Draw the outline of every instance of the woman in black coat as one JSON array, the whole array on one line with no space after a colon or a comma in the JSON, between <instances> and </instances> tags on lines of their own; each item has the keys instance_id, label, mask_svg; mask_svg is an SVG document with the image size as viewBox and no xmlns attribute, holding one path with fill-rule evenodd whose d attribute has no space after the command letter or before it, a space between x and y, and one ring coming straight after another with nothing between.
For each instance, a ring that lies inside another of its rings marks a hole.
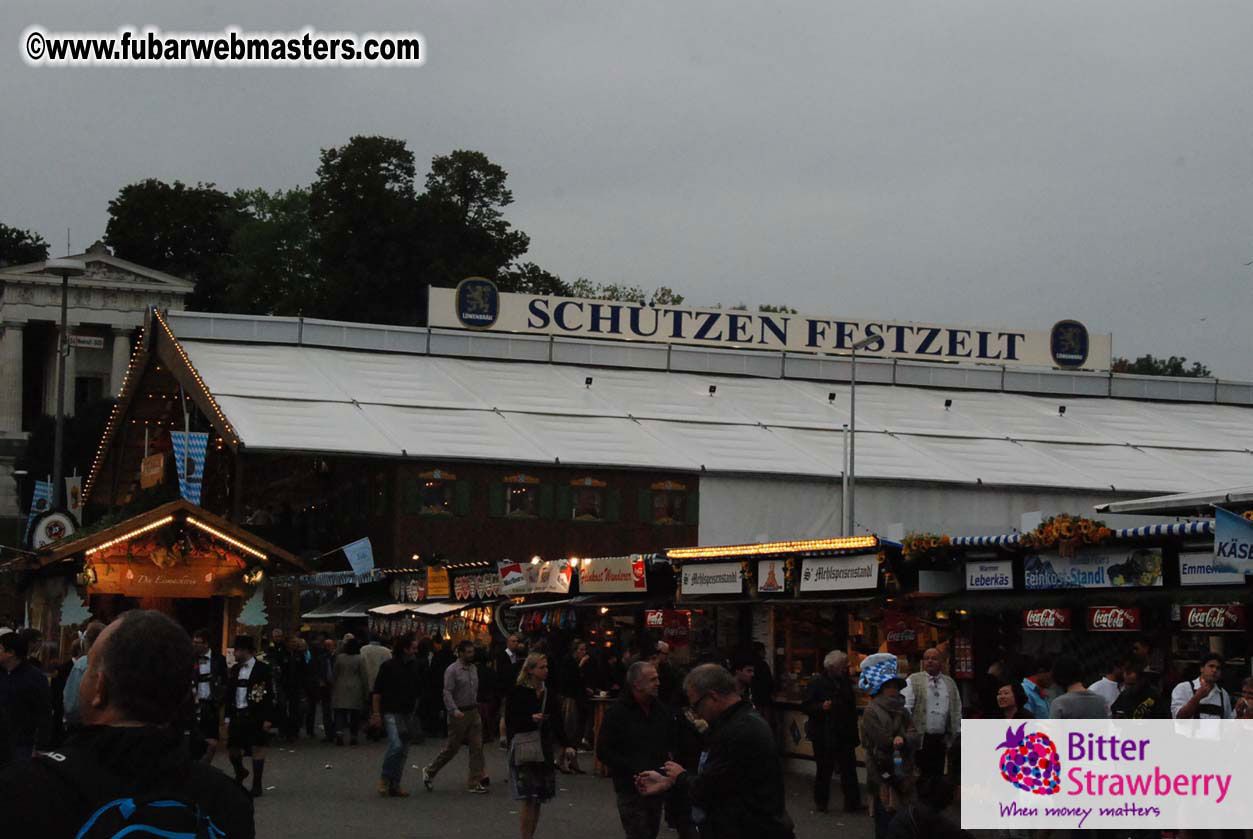
<instances>
[{"instance_id":1,"label":"woman in black coat","mask_svg":"<svg viewBox=\"0 0 1253 839\"><path fill-rule=\"evenodd\" d=\"M561 721L560 699L546 685L549 667L548 657L540 653L530 653L519 672L517 683L509 692L506 702L506 730L509 747L510 786L513 800L522 802L520 819L521 839L532 839L539 819L541 804L554 797L556 790L554 765L554 743L560 743L564 748L566 759L572 758L573 749L568 746ZM540 731L544 757L543 763L516 763L514 759L514 739L519 733Z\"/></svg>"}]
</instances>

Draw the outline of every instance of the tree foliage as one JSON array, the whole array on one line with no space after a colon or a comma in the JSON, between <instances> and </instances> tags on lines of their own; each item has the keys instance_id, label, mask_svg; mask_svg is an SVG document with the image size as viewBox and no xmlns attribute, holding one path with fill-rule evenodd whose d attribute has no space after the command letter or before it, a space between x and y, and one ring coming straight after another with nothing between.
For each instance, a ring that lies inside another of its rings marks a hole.
<instances>
[{"instance_id":1,"label":"tree foliage","mask_svg":"<svg viewBox=\"0 0 1253 839\"><path fill-rule=\"evenodd\" d=\"M1144 375L1179 377L1209 378L1213 375L1209 368L1198 362L1193 362L1190 367L1186 366L1187 361L1186 357L1171 356L1167 358L1158 358L1146 353L1133 361L1123 357L1114 357L1112 367L1113 372Z\"/></svg>"},{"instance_id":2,"label":"tree foliage","mask_svg":"<svg viewBox=\"0 0 1253 839\"><path fill-rule=\"evenodd\" d=\"M199 183L191 187L177 180L172 183L149 179L123 187L109 205L109 219L104 240L116 256L142 265L195 281L197 287L187 302L190 308L221 312L225 307L232 237L240 219L237 200L211 184Z\"/></svg>"},{"instance_id":3,"label":"tree foliage","mask_svg":"<svg viewBox=\"0 0 1253 839\"><path fill-rule=\"evenodd\" d=\"M242 217L232 236L224 304L228 311L294 316L313 309L309 303L323 297L322 278L314 253L312 228L310 221L310 195L308 189L299 188L271 193L261 189L239 191L234 195Z\"/></svg>"},{"instance_id":4,"label":"tree foliage","mask_svg":"<svg viewBox=\"0 0 1253 839\"><path fill-rule=\"evenodd\" d=\"M49 245L40 235L29 230L23 230L0 223L0 267L44 261L48 258Z\"/></svg>"}]
</instances>

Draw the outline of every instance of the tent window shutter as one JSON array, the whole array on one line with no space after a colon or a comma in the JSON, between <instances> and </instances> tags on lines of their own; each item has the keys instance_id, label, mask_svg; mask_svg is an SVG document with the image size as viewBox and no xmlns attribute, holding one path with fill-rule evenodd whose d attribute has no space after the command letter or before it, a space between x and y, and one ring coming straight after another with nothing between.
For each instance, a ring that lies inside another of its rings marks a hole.
<instances>
[{"instance_id":1,"label":"tent window shutter","mask_svg":"<svg viewBox=\"0 0 1253 839\"><path fill-rule=\"evenodd\" d=\"M637 509L638 521L641 523L653 523L652 495L651 490L645 489L640 489L637 495Z\"/></svg>"},{"instance_id":2,"label":"tent window shutter","mask_svg":"<svg viewBox=\"0 0 1253 839\"><path fill-rule=\"evenodd\" d=\"M572 518L573 499L572 488L568 485L559 485L556 487L555 500L556 508L554 517L558 520L568 520Z\"/></svg>"},{"instance_id":3,"label":"tent window shutter","mask_svg":"<svg viewBox=\"0 0 1253 839\"><path fill-rule=\"evenodd\" d=\"M699 524L699 495L697 491L692 491L688 493L686 501L686 523L689 525L695 525Z\"/></svg>"},{"instance_id":4,"label":"tent window shutter","mask_svg":"<svg viewBox=\"0 0 1253 839\"><path fill-rule=\"evenodd\" d=\"M468 480L464 480L455 481L454 486L455 505L454 507L456 515L461 516L466 516L470 514L472 491L472 483Z\"/></svg>"},{"instance_id":5,"label":"tent window shutter","mask_svg":"<svg viewBox=\"0 0 1253 839\"><path fill-rule=\"evenodd\" d=\"M540 517L546 519L552 519L554 516L554 487L550 484L542 484L539 489L539 497Z\"/></svg>"},{"instance_id":6,"label":"tent window shutter","mask_svg":"<svg viewBox=\"0 0 1253 839\"><path fill-rule=\"evenodd\" d=\"M494 517L503 517L505 514L505 496L506 488L503 484L497 483L493 483L489 485L489 516Z\"/></svg>"},{"instance_id":7,"label":"tent window shutter","mask_svg":"<svg viewBox=\"0 0 1253 839\"><path fill-rule=\"evenodd\" d=\"M609 522L617 522L620 518L620 492L616 489L609 489L606 491L605 506L605 520Z\"/></svg>"}]
</instances>

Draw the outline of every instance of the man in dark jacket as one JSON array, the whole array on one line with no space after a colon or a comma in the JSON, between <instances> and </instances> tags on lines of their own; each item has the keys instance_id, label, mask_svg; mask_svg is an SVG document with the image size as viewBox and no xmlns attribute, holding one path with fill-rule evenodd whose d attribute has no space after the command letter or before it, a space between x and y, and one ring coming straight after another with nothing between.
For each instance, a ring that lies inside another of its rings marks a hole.
<instances>
[{"instance_id":1,"label":"man in dark jacket","mask_svg":"<svg viewBox=\"0 0 1253 839\"><path fill-rule=\"evenodd\" d=\"M782 761L769 725L740 698L734 676L717 664L704 664L692 670L682 684L693 712L710 723L705 758L695 777L674 761L665 763L665 774L652 770L637 775L637 789L644 795L658 794L673 788L688 788L693 806L700 813L701 839L795 839L793 823L786 811Z\"/></svg>"},{"instance_id":2,"label":"man in dark jacket","mask_svg":"<svg viewBox=\"0 0 1253 839\"><path fill-rule=\"evenodd\" d=\"M1138 657L1133 657L1122 664L1123 682L1124 686L1122 691L1111 707L1111 716L1115 718L1140 719L1166 719L1170 717L1169 706L1157 684L1154 675L1148 671L1146 661Z\"/></svg>"},{"instance_id":3,"label":"man in dark jacket","mask_svg":"<svg viewBox=\"0 0 1253 839\"><path fill-rule=\"evenodd\" d=\"M192 638L195 660L193 674L196 727L199 739L204 741L205 749L202 759L206 764L212 763L220 737L221 711L226 673L225 657L212 648L209 629L199 629L194 632Z\"/></svg>"},{"instance_id":4,"label":"man in dark jacket","mask_svg":"<svg viewBox=\"0 0 1253 839\"><path fill-rule=\"evenodd\" d=\"M154 611L130 611L108 626L91 649L80 687L80 709L85 727L71 737L61 752L7 768L0 776L0 807L9 835L27 837L73 837L98 810L98 823L111 820L115 828L133 818L137 822L155 814L143 807L131 813L104 805L120 799L168 798L188 804L186 809L167 808L164 817L196 821L195 809L230 839L251 839L255 836L252 805L247 795L218 770L193 761L182 743L181 731L170 725L188 694L187 674L192 666L192 646L186 632L166 616Z\"/></svg>"},{"instance_id":5,"label":"man in dark jacket","mask_svg":"<svg viewBox=\"0 0 1253 839\"><path fill-rule=\"evenodd\" d=\"M405 633L398 638L393 648L391 657L382 663L373 686L371 726L381 728L386 732L388 746L384 757L378 791L380 795L395 797L407 796L400 786L409 746L413 717L421 687L419 670L415 661L417 643L413 633Z\"/></svg>"},{"instance_id":6,"label":"man in dark jacket","mask_svg":"<svg viewBox=\"0 0 1253 839\"><path fill-rule=\"evenodd\" d=\"M260 798L264 793L263 779L266 746L275 720L275 696L271 666L255 657L255 639L246 635L238 635L235 640L236 663L230 670L225 693L225 713L228 724L228 751L237 781L241 784L251 774L252 779L251 795ZM252 768L251 773L243 765L243 755L251 756Z\"/></svg>"},{"instance_id":7,"label":"man in dark jacket","mask_svg":"<svg viewBox=\"0 0 1253 839\"><path fill-rule=\"evenodd\" d=\"M34 747L46 737L51 720L51 699L49 682L41 670L28 660L28 639L24 633L10 632L0 636L0 705L4 710L9 724L11 752L3 757L0 762L31 757Z\"/></svg>"},{"instance_id":8,"label":"man in dark jacket","mask_svg":"<svg viewBox=\"0 0 1253 839\"><path fill-rule=\"evenodd\" d=\"M635 662L626 674L627 689L606 711L596 746L596 757L611 770L619 814L627 839L656 839L659 831L664 796L642 796L635 786L635 778L641 772L660 767L673 757L677 735L673 711L658 700L659 680L655 667L646 662Z\"/></svg>"},{"instance_id":9,"label":"man in dark jacket","mask_svg":"<svg viewBox=\"0 0 1253 839\"><path fill-rule=\"evenodd\" d=\"M816 763L814 794L815 807L820 812L828 812L830 784L834 769L839 768L846 812L865 811L861 801L855 753L859 738L856 702L848 672L848 657L844 652L838 650L828 653L823 662L824 670L811 680L804 709L808 715L807 733L813 746Z\"/></svg>"}]
</instances>

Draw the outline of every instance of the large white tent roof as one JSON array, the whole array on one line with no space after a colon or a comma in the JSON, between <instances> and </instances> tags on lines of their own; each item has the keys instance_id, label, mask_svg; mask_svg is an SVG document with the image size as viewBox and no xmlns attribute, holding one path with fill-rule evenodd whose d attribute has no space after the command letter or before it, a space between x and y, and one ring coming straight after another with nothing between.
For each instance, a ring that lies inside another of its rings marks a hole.
<instances>
[{"instance_id":1,"label":"large white tent roof","mask_svg":"<svg viewBox=\"0 0 1253 839\"><path fill-rule=\"evenodd\" d=\"M501 361L394 351L372 352L304 345L182 339L181 346L248 449L661 469L711 473L839 477L843 461L842 426L849 422L849 387L845 384L788 379L556 364L545 361ZM857 478L1164 493L1247 483L1253 474L1253 408L1231 405L1065 396L859 383L857 390Z\"/></svg>"}]
</instances>

